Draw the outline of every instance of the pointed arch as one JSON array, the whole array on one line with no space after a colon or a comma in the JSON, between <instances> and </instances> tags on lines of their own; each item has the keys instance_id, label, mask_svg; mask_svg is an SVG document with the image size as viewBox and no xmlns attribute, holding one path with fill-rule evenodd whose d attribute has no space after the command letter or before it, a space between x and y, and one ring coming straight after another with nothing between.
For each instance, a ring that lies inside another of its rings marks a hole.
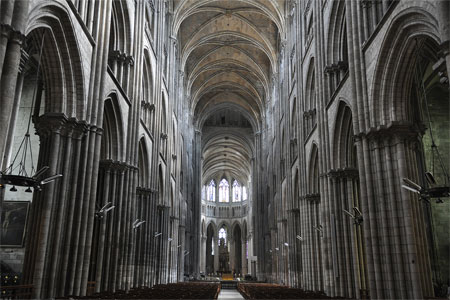
<instances>
[{"instance_id":1,"label":"pointed arch","mask_svg":"<svg viewBox=\"0 0 450 300\"><path fill-rule=\"evenodd\" d=\"M142 80L142 110L141 117L145 124L152 134L154 134L155 124L155 112L154 89L154 79L153 70L148 49L144 49L143 71Z\"/></svg>"},{"instance_id":2,"label":"pointed arch","mask_svg":"<svg viewBox=\"0 0 450 300\"><path fill-rule=\"evenodd\" d=\"M313 143L313 145L310 153L309 168L309 173L308 194L314 195L312 194L319 194L319 154L318 147L316 143Z\"/></svg>"},{"instance_id":3,"label":"pointed arch","mask_svg":"<svg viewBox=\"0 0 450 300\"><path fill-rule=\"evenodd\" d=\"M356 149L354 143L354 135L352 117L352 112L350 107L342 99L338 105L338 111L335 124L335 129L333 143L333 163L336 165L333 167L337 169L342 168L356 168Z\"/></svg>"},{"instance_id":4,"label":"pointed arch","mask_svg":"<svg viewBox=\"0 0 450 300\"><path fill-rule=\"evenodd\" d=\"M122 116L120 108L117 97L116 93L111 93L108 97L104 102L103 134L102 138L101 151L101 159L108 159L116 161L124 161L124 136Z\"/></svg>"},{"instance_id":5,"label":"pointed arch","mask_svg":"<svg viewBox=\"0 0 450 300\"><path fill-rule=\"evenodd\" d=\"M164 204L165 200L164 199L164 189L165 185L164 180L164 172L161 164L160 163L158 170L159 168L158 177L158 188L159 202L160 204Z\"/></svg>"},{"instance_id":6,"label":"pointed arch","mask_svg":"<svg viewBox=\"0 0 450 300\"><path fill-rule=\"evenodd\" d=\"M85 86L84 81L79 79L84 78L80 52L73 27L67 10L64 6L57 4L53 4L49 5L44 1L42 5L38 5L29 15L26 31L27 38L33 49L30 56L38 53L43 39L44 39L41 67L46 98L45 101L45 112L62 113L68 117L72 117L81 120L86 120L87 116L85 106Z\"/></svg>"},{"instance_id":7,"label":"pointed arch","mask_svg":"<svg viewBox=\"0 0 450 300\"><path fill-rule=\"evenodd\" d=\"M138 153L138 167L139 171L138 186L144 188L148 188L150 185L150 167L151 167L149 158L148 153L145 137L143 137L139 140Z\"/></svg>"},{"instance_id":8,"label":"pointed arch","mask_svg":"<svg viewBox=\"0 0 450 300\"><path fill-rule=\"evenodd\" d=\"M411 100L411 86L413 81L414 69L417 58L417 49L422 45L428 43L439 45L441 41L439 37L439 28L437 20L432 14L419 7L411 7L403 11L394 18L391 23L384 38L382 46L379 52L383 59L378 58L371 90L372 92L369 99L370 127L376 127L382 125L386 125L391 122L400 121L412 122L411 117L412 106Z\"/></svg>"}]
</instances>

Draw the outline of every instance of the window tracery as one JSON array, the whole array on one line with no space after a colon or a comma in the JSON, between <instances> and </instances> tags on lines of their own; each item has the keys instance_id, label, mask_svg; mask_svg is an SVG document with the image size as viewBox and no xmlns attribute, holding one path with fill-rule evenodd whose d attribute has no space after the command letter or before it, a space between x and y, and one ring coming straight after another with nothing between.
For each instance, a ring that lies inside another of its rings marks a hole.
<instances>
[{"instance_id":1,"label":"window tracery","mask_svg":"<svg viewBox=\"0 0 450 300\"><path fill-rule=\"evenodd\" d=\"M240 202L242 199L242 193L241 186L237 180L234 180L233 185L233 202Z\"/></svg>"},{"instance_id":2,"label":"window tracery","mask_svg":"<svg viewBox=\"0 0 450 300\"><path fill-rule=\"evenodd\" d=\"M211 180L211 181L208 186L207 191L207 197L208 201L215 202L215 190L216 186L214 180Z\"/></svg>"},{"instance_id":3,"label":"window tracery","mask_svg":"<svg viewBox=\"0 0 450 300\"><path fill-rule=\"evenodd\" d=\"M219 186L219 202L229 202L229 184L228 182L225 178L221 180Z\"/></svg>"}]
</instances>

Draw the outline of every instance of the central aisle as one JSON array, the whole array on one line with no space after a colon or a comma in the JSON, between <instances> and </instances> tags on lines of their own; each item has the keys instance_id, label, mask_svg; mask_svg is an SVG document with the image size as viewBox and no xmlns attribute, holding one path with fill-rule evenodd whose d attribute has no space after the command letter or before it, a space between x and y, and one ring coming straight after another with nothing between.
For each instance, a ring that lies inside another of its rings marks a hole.
<instances>
[{"instance_id":1,"label":"central aisle","mask_svg":"<svg viewBox=\"0 0 450 300\"><path fill-rule=\"evenodd\" d=\"M218 300L225 299L244 299L242 295L235 289L221 289L220 294L219 292Z\"/></svg>"}]
</instances>

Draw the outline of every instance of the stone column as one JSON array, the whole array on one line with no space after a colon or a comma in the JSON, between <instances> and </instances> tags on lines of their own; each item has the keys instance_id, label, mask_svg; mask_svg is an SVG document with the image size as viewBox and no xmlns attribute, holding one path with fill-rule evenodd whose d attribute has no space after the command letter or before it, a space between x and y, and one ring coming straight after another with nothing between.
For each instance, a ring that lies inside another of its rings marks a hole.
<instances>
[{"instance_id":1,"label":"stone column","mask_svg":"<svg viewBox=\"0 0 450 300\"><path fill-rule=\"evenodd\" d=\"M218 234L216 231L216 235L217 236L213 237L214 249L214 273L216 273L219 269L219 255L218 238Z\"/></svg>"},{"instance_id":2,"label":"stone column","mask_svg":"<svg viewBox=\"0 0 450 300\"><path fill-rule=\"evenodd\" d=\"M179 258L178 261L178 281L183 281L185 269L184 271L184 254L183 256L184 248L185 243L186 245L185 236L185 226L183 225L179 225L179 243L177 246L177 254Z\"/></svg>"},{"instance_id":3,"label":"stone column","mask_svg":"<svg viewBox=\"0 0 450 300\"><path fill-rule=\"evenodd\" d=\"M13 111L14 101L20 60L21 58L21 51L25 38L22 32L25 28L26 19L28 12L28 6L31 1L15 1L14 12L11 22L11 26L6 24L0 24L0 33L2 40L0 51L3 51L4 45L7 45L4 51L4 60L0 56L0 70L1 74L0 81L0 101L2 108L0 111L0 124L3 124L0 128L0 167L4 168L4 162L7 158L6 143L10 126L15 126L10 122ZM8 2L1 4L7 6ZM7 38L8 42L3 44Z\"/></svg>"},{"instance_id":4,"label":"stone column","mask_svg":"<svg viewBox=\"0 0 450 300\"><path fill-rule=\"evenodd\" d=\"M8 42L9 34L11 28L11 20L13 15L14 5L14 0L5 0L0 2L0 59L0 79L1 77L6 50Z\"/></svg>"},{"instance_id":5,"label":"stone column","mask_svg":"<svg viewBox=\"0 0 450 300\"><path fill-rule=\"evenodd\" d=\"M106 290L112 290L113 288L111 285L111 278L113 275L111 270L113 269L112 263L113 251L112 251L114 246L113 241L114 234L113 229L116 221L114 216L117 216L119 206L118 203L118 197L117 192L118 188L117 184L118 176L118 168L113 166L112 165L111 172L111 196L109 200L115 208L107 215L108 228L107 237L108 244L107 245L106 257L105 262L106 262L104 274L104 278L102 280L101 291ZM97 283L97 285L101 286Z\"/></svg>"},{"instance_id":6,"label":"stone column","mask_svg":"<svg viewBox=\"0 0 450 300\"><path fill-rule=\"evenodd\" d=\"M121 254L120 250L121 248L122 238L123 216L125 212L124 202L125 202L123 193L124 189L125 172L124 168L118 166L117 170L118 174L118 189L117 202L114 214L115 221L113 241L112 244L113 251L112 258L112 264L110 288L111 291L115 291L116 289L120 289L120 284L121 280L119 268Z\"/></svg>"},{"instance_id":7,"label":"stone column","mask_svg":"<svg viewBox=\"0 0 450 300\"><path fill-rule=\"evenodd\" d=\"M194 194L193 203L193 221L194 243L194 249L191 249L192 262L194 269L193 271L195 276L198 276L199 272L200 264L201 238L201 181L200 183L201 175L201 149L202 133L199 129L195 130L195 134L194 143L195 141L193 158L194 160L194 172L193 176L198 179L197 180L194 185L193 190Z\"/></svg>"},{"instance_id":8,"label":"stone column","mask_svg":"<svg viewBox=\"0 0 450 300\"><path fill-rule=\"evenodd\" d=\"M10 164L11 154L14 137L15 124L19 111L24 80L27 71L26 69L29 56L22 48L21 52L22 54L19 67L19 76L17 82L14 100L14 103L11 114L10 125L8 132L7 142L6 142L4 159L3 166L0 165L2 171ZM35 83L39 86L39 81ZM31 101L35 101L35 99L31 99Z\"/></svg>"},{"instance_id":9,"label":"stone column","mask_svg":"<svg viewBox=\"0 0 450 300\"><path fill-rule=\"evenodd\" d=\"M38 209L38 222L34 223L37 228L36 236L39 236L35 248L35 262L34 267L31 271L33 275L33 286L34 284L33 294L34 298L47 298L47 278L46 270L49 248L52 224L52 213L55 203L56 185L60 182L54 182L47 185L43 188L43 194L41 199L42 203L40 209ZM48 174L57 174L58 170L59 154L59 150L61 139L61 131L62 127L66 122L66 118L50 118L45 120L39 128L39 134L41 138L45 140L46 148L42 149L42 156L46 156L46 160L50 168Z\"/></svg>"},{"instance_id":10,"label":"stone column","mask_svg":"<svg viewBox=\"0 0 450 300\"><path fill-rule=\"evenodd\" d=\"M106 215L97 215L97 222L99 222L99 228L100 226L99 234L98 238L99 238L97 249L96 266L96 273L95 278L96 283L95 290L97 293L100 292L102 283L103 276L103 261L105 241L106 230L106 226L107 220ZM110 182L111 172L109 166L105 166L105 168L101 171L104 171L103 189L103 193L102 198L100 203L100 207L104 207L109 201Z\"/></svg>"},{"instance_id":11,"label":"stone column","mask_svg":"<svg viewBox=\"0 0 450 300\"><path fill-rule=\"evenodd\" d=\"M206 236L202 236L202 243L200 259L201 259L200 266L200 272L203 272L205 275L206 273L206 256L207 258L206 249L206 244L207 238Z\"/></svg>"},{"instance_id":12,"label":"stone column","mask_svg":"<svg viewBox=\"0 0 450 300\"><path fill-rule=\"evenodd\" d=\"M232 274L235 270L235 249L235 244L232 236L228 237L228 246L227 244L229 251L229 262L228 260L229 265L229 269Z\"/></svg>"},{"instance_id":13,"label":"stone column","mask_svg":"<svg viewBox=\"0 0 450 300\"><path fill-rule=\"evenodd\" d=\"M242 239L241 254L241 276L246 276L244 275L248 274L247 261L246 253L247 249L246 247L247 243L246 239Z\"/></svg>"}]
</instances>

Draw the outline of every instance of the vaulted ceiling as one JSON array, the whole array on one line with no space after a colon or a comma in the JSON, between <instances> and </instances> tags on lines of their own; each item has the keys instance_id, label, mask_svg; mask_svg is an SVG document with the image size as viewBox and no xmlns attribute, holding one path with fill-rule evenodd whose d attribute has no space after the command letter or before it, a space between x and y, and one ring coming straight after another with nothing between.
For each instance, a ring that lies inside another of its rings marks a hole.
<instances>
[{"instance_id":1,"label":"vaulted ceiling","mask_svg":"<svg viewBox=\"0 0 450 300\"><path fill-rule=\"evenodd\" d=\"M280 37L284 29L283 16L284 0L176 0L174 4L174 30L177 34L181 55L180 59L185 78L185 93L197 126L201 129L206 120L224 110L231 110L247 119L254 131L259 131L264 115L265 103L269 97L272 74L277 73ZM237 133L235 141L233 135L228 134L228 140L204 143L204 157L208 157L203 166L204 175L222 171L233 171L242 170L249 176L251 153L247 153L249 149L237 149L245 147L239 140L245 132ZM223 148L224 144L229 144L231 148ZM225 149L233 149L232 153L228 153Z\"/></svg>"}]
</instances>

